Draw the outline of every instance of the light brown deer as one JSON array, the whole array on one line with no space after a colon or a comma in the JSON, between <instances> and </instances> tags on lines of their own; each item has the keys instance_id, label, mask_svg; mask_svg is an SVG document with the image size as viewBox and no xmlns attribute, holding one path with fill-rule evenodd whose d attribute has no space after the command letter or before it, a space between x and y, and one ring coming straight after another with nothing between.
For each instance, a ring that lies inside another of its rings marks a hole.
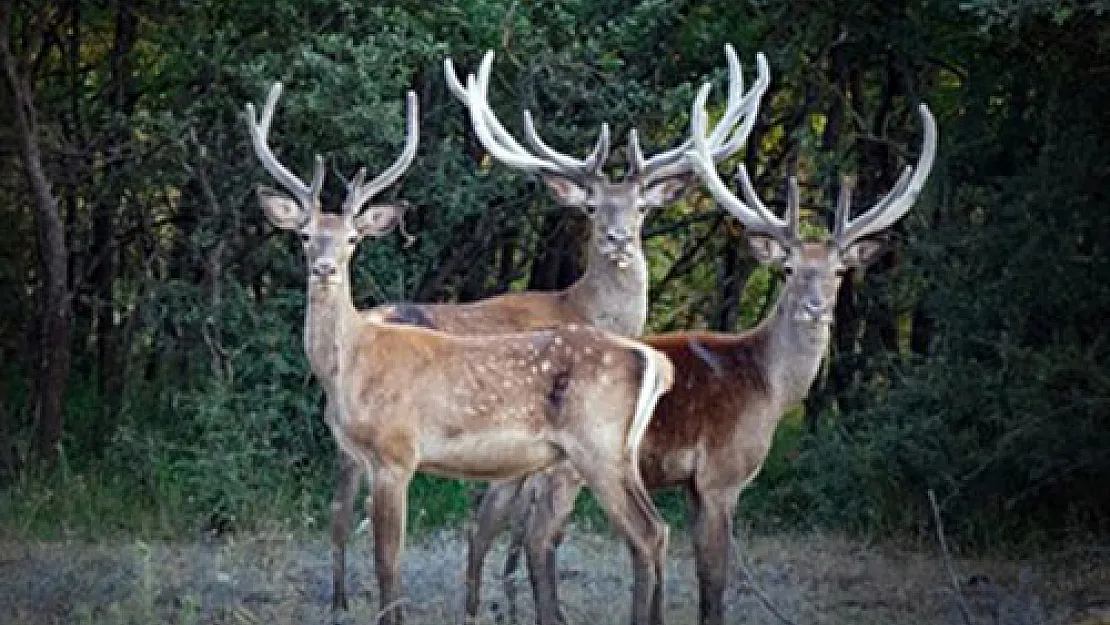
<instances>
[{"instance_id":1,"label":"light brown deer","mask_svg":"<svg viewBox=\"0 0 1110 625\"><path fill-rule=\"evenodd\" d=\"M468 338L386 321L383 315L356 310L349 285L349 263L361 238L384 236L399 222L403 208L363 205L406 169L416 145L416 99L409 93L408 139L404 155L372 183L364 186L365 169L355 175L339 213L323 213L319 200L324 174L321 157L317 157L313 183L307 186L279 162L268 146L267 135L281 85L274 85L260 120L248 103L252 142L262 164L293 196L260 187L260 204L274 227L295 232L302 238L307 268L308 293L305 324L305 351L327 394L329 427L346 455L356 460L371 475L370 515L373 521L376 566L384 623L400 623L400 560L404 537L408 483L417 471L471 479L500 479L527 474L566 460L598 496L614 525L627 539L636 571L633 590L632 623L662 623L662 588L667 530L641 483L636 464L637 449L656 401L672 384L673 368L662 354L641 344L586 326L574 325L534 332Z\"/></svg>"},{"instance_id":2,"label":"light brown deer","mask_svg":"<svg viewBox=\"0 0 1110 625\"><path fill-rule=\"evenodd\" d=\"M890 193L860 216L850 219L851 179L842 180L832 237L822 241L804 241L799 234L799 189L795 178L789 180L786 215L780 219L760 201L743 164L739 171L743 201L732 194L718 176L705 139L706 116L704 108L709 89L706 84L695 103L692 118L694 148L689 155L716 201L744 225L752 254L759 262L780 267L787 281L771 315L752 330L738 334L684 332L648 337L643 341L668 355L676 367L675 387L659 403L640 448L640 471L648 489L676 486L687 488L693 511L692 527L700 597L700 623L712 625L722 624L734 509L741 491L755 477L767 455L774 432L784 412L801 401L812 384L827 348L837 291L846 268L866 265L883 249L883 232L911 209L931 169L936 149L936 124L926 105L919 108L924 127L924 140L917 168L908 167ZM538 604L558 606L554 552L579 488L579 480L567 466L532 479L529 489L493 488L487 495L523 519L530 574ZM487 548L488 541L481 537L470 544ZM483 559L485 552L469 554L472 559ZM490 533L489 528L477 527L475 534Z\"/></svg>"},{"instance_id":3,"label":"light brown deer","mask_svg":"<svg viewBox=\"0 0 1110 625\"><path fill-rule=\"evenodd\" d=\"M540 139L529 112L524 113L525 148L509 134L490 107L487 94L494 54L487 51L476 74L468 75L466 87L459 81L450 58L443 63L450 91L466 105L478 139L496 161L524 172L538 173L562 205L579 209L591 220L586 269L582 277L564 290L512 293L465 304L393 304L377 307L370 314L395 322L432 328L457 335L476 335L544 328L569 322L590 325L626 336L641 335L647 313L648 273L641 240L642 225L650 209L672 203L682 196L697 178L685 156L691 141L645 159L635 130L630 131L627 150L628 170L621 181L609 181L603 170L609 155L609 129L603 126L592 153L582 160L557 152ZM770 82L768 63L761 53L757 58L757 79L746 93L741 68L732 46L725 46L729 87L726 110L708 140L715 159L724 159L738 150L751 130L755 108ZM345 549L351 530L354 502L358 489L359 465L341 454L332 513L333 609L347 608ZM481 577L480 561L468 568L468 576Z\"/></svg>"}]
</instances>

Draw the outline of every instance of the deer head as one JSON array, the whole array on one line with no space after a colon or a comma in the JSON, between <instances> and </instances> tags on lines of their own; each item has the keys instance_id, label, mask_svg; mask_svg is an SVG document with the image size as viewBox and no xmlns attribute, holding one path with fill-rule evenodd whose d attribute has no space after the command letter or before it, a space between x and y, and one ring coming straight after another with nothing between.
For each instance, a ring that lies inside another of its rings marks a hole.
<instances>
[{"instance_id":1,"label":"deer head","mask_svg":"<svg viewBox=\"0 0 1110 625\"><path fill-rule=\"evenodd\" d=\"M622 181L610 181L603 171L610 152L610 134L608 124L603 124L593 151L582 160L555 151L539 137L530 111L523 112L526 148L509 134L489 106L487 94L494 52L487 51L476 74L469 74L465 87L459 80L450 59L445 60L445 72L450 90L467 106L476 135L492 157L513 168L538 173L562 205L579 208L592 221L592 244L602 257L621 268L627 268L637 257L642 259L641 232L643 220L649 209L673 203L685 194L696 179L684 155L691 145L689 140L675 148L645 159L635 129L630 131L627 145L628 168ZM758 77L751 90L745 94L740 64L731 46L726 46L730 85L727 112L708 140L715 159L723 159L735 152L745 140L751 128L759 102L770 82L768 65L762 53L757 56ZM743 124L736 123L745 116Z\"/></svg>"},{"instance_id":2,"label":"deer head","mask_svg":"<svg viewBox=\"0 0 1110 625\"><path fill-rule=\"evenodd\" d=\"M822 241L802 241L798 226L800 194L796 177L789 178L786 213L780 218L768 209L757 196L745 165L740 163L738 174L742 199L736 197L726 186L716 171L710 142L707 138L705 104L710 86L705 84L695 102L692 114L693 148L687 154L716 201L744 225L753 255L759 262L781 267L786 277L786 286L783 298L784 309L794 321L826 325L832 322L836 296L842 276L848 268L866 265L877 257L884 246L883 232L897 221L913 206L931 170L936 151L937 125L928 107L923 104L918 108L924 127L924 139L917 167L907 166L892 190L872 207L854 219L849 216L853 182L850 177L843 177L836 211L834 232L831 237Z\"/></svg>"},{"instance_id":3,"label":"deer head","mask_svg":"<svg viewBox=\"0 0 1110 625\"><path fill-rule=\"evenodd\" d=\"M397 180L412 163L418 144L418 106L415 92L407 93L407 130L405 147L397 160L371 182L365 183L366 169L361 167L348 183L346 196L338 212L324 213L319 199L324 179L324 160L319 154L315 158L314 174L311 184L306 184L279 162L268 145L268 134L276 105L282 90L281 82L275 82L270 91L260 118L250 102L246 108L253 147L264 168L288 191L289 195L263 185L258 186L259 200L270 222L279 229L295 231L301 238L307 262L309 284L320 287L345 286L349 274L348 265L359 242L366 237L376 238L386 234L403 221L404 207L395 205L365 205L370 199Z\"/></svg>"}]
</instances>

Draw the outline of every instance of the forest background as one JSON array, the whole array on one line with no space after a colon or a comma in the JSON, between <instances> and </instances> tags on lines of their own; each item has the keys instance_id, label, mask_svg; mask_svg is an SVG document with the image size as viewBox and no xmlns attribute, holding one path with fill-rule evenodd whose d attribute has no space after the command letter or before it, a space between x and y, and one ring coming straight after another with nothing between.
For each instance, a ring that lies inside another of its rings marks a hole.
<instances>
[{"instance_id":1,"label":"forest background","mask_svg":"<svg viewBox=\"0 0 1110 625\"><path fill-rule=\"evenodd\" d=\"M585 154L606 120L621 140L635 126L652 152L684 139L694 92L707 79L724 89L724 43L735 45L750 81L756 51L767 53L774 77L747 148L721 171L743 159L768 203L781 208L786 175L800 175L807 218L827 221L841 174L857 174L856 207L875 203L917 153L921 131L916 104L929 103L940 125L940 154L924 197L898 227L898 242L881 262L843 282L829 361L804 407L780 428L772 457L737 511L748 525L769 530L816 527L905 537L932 527L926 491L934 489L951 533L965 545L998 546L1107 535L1110 498L1110 344L1104 323L1110 307L1110 151L1110 23L1107 2L1072 0L623 1L399 2L377 5L346 0L4 0L0 13L0 278L0 527L23 534L178 536L203 529L245 529L276 519L298 528L317 528L327 508L335 450L321 418L322 397L303 356L304 269L296 240L267 226L254 187L269 182L250 148L242 106L263 100L272 80L287 84L272 141L298 172L321 152L332 172L324 199L340 196L340 179L363 164L375 172L393 161L403 138L403 92L414 88L421 102L421 146L415 162L391 196L411 202L409 248L398 237L362 247L354 274L356 301L469 301L509 290L559 288L581 271L584 219L556 205L537 180L488 160L443 80L443 58L470 72L486 49L497 51L490 100L517 133L523 109L534 111L543 137L566 153ZM738 226L699 191L648 218L645 242L651 268L650 331L748 328L765 315L781 280L749 259ZM418 530L467 519L469 484L421 477L413 486L412 526Z\"/></svg>"}]
</instances>

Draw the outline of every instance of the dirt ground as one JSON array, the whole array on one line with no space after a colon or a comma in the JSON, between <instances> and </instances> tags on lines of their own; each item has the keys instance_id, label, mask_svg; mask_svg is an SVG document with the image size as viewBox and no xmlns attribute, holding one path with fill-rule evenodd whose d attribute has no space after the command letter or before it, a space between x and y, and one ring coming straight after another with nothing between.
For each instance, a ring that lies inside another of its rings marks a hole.
<instances>
[{"instance_id":1,"label":"dirt ground","mask_svg":"<svg viewBox=\"0 0 1110 625\"><path fill-rule=\"evenodd\" d=\"M184 544L128 542L108 545L73 542L29 543L0 539L0 623L25 625L85 623L265 624L374 623L377 609L367 535L357 536L350 550L353 609L337 619L329 613L330 569L327 540L272 532ZM759 587L788 619L797 624L966 624L941 558L929 544L920 551L823 535L754 537L742 548ZM955 564L972 621L983 625L1110 625L1110 546L1078 546L1024 561L956 559ZM629 562L623 545L612 537L573 529L560 552L563 580L560 588L569 622L577 624L627 623L630 594ZM406 624L460 623L465 542L461 530L449 530L411 542L405 555ZM668 623L697 623L697 592L689 541L674 531L668 557L667 611ZM759 599L742 569L736 566L728 595L727 622L780 624ZM481 624L512 623L502 580L493 574L505 557L502 543L487 562ZM522 573L515 578L519 623L535 622L530 593Z\"/></svg>"}]
</instances>

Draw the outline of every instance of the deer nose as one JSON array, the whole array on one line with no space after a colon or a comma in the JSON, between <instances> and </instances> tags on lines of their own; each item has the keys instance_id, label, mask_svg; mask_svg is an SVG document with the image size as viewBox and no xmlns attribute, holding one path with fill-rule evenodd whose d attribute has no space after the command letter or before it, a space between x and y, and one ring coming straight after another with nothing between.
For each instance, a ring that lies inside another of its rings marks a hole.
<instances>
[{"instance_id":1,"label":"deer nose","mask_svg":"<svg viewBox=\"0 0 1110 625\"><path fill-rule=\"evenodd\" d=\"M318 260L313 265L313 273L320 277L333 277L337 272L337 267L333 260Z\"/></svg>"},{"instance_id":2,"label":"deer nose","mask_svg":"<svg viewBox=\"0 0 1110 625\"><path fill-rule=\"evenodd\" d=\"M824 299L820 298L809 298L803 303L807 313L814 317L820 316L824 314L826 307L826 303Z\"/></svg>"},{"instance_id":3,"label":"deer nose","mask_svg":"<svg viewBox=\"0 0 1110 625\"><path fill-rule=\"evenodd\" d=\"M607 230L606 235L606 242L612 244L623 244L628 242L631 238L631 234L627 228L612 228Z\"/></svg>"}]
</instances>

